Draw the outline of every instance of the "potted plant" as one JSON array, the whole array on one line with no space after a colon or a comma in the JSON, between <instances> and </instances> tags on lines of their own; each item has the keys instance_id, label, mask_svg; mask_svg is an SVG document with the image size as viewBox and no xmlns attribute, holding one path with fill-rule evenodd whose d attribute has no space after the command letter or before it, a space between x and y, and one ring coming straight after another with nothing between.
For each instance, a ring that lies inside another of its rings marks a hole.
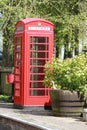
<instances>
[{"instance_id":1,"label":"potted plant","mask_svg":"<svg viewBox=\"0 0 87 130\"><path fill-rule=\"evenodd\" d=\"M52 61L53 62L47 62L45 66L45 77L44 82L46 86L50 86L52 88L50 92L51 100L52 104L52 108L55 114L61 116L80 116L84 105L84 101L86 100L87 94L87 59L85 55L83 54L79 54L81 55L76 56L73 58L68 58L63 61L57 58L53 58Z\"/></svg>"}]
</instances>

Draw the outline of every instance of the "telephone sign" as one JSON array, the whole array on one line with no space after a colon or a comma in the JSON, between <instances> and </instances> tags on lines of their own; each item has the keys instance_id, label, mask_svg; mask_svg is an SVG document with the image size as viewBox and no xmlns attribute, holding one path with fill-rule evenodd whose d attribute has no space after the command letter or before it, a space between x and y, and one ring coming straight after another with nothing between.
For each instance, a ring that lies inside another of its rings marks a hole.
<instances>
[{"instance_id":1,"label":"telephone sign","mask_svg":"<svg viewBox=\"0 0 87 130\"><path fill-rule=\"evenodd\" d=\"M49 31L50 29L50 27L43 27L39 26L41 27L37 26L32 26L30 27L29 25L28 30L38 30Z\"/></svg>"}]
</instances>

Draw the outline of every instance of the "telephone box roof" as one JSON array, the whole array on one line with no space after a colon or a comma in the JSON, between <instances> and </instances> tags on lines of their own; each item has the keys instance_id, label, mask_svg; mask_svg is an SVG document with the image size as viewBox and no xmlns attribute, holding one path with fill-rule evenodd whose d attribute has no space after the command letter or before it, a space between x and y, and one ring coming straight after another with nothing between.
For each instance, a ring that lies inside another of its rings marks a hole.
<instances>
[{"instance_id":1,"label":"telephone box roof","mask_svg":"<svg viewBox=\"0 0 87 130\"><path fill-rule=\"evenodd\" d=\"M17 21L19 22L23 22L25 24L29 23L35 21L33 22L38 21L42 21L46 23L48 23L52 25L54 24L46 20L39 18L27 18L25 19Z\"/></svg>"}]
</instances>

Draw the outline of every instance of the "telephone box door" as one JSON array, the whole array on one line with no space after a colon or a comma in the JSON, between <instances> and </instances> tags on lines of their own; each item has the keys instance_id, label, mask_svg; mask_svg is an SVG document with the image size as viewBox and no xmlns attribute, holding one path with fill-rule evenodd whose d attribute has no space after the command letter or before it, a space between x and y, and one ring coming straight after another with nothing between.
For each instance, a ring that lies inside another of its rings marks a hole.
<instances>
[{"instance_id":1,"label":"telephone box door","mask_svg":"<svg viewBox=\"0 0 87 130\"><path fill-rule=\"evenodd\" d=\"M38 104L44 104L41 102L44 102L46 100L48 104L50 104L49 99L49 88L47 88L44 84L44 67L46 62L49 61L52 56L50 56L54 53L53 52L49 45L50 44L50 40L52 40L50 36L51 35L41 36L36 35L34 36L29 36L30 44L30 48L29 61L30 65L29 69L30 67L29 77L30 81L29 82L29 96L31 96L31 99L30 97L32 105L38 102L40 103ZM39 97L43 97L43 101L41 98Z\"/></svg>"}]
</instances>

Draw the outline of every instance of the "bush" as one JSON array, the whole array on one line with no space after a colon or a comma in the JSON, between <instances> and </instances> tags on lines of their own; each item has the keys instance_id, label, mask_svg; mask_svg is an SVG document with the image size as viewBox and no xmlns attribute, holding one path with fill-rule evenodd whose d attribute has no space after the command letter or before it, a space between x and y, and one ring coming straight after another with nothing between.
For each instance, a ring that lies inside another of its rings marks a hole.
<instances>
[{"instance_id":1,"label":"bush","mask_svg":"<svg viewBox=\"0 0 87 130\"><path fill-rule=\"evenodd\" d=\"M9 99L10 97L6 95L0 95L0 101L4 101L9 102L10 100Z\"/></svg>"},{"instance_id":2,"label":"bush","mask_svg":"<svg viewBox=\"0 0 87 130\"><path fill-rule=\"evenodd\" d=\"M81 55L76 56L73 58L68 58L63 61L57 58L53 58L51 62L46 63L45 68L45 77L44 82L46 86L48 86L52 87L52 81L53 81L57 89L67 90L74 91L74 90L79 92L81 94L85 93L84 94L86 98L87 92L87 59L85 55L83 54L79 54Z\"/></svg>"}]
</instances>

